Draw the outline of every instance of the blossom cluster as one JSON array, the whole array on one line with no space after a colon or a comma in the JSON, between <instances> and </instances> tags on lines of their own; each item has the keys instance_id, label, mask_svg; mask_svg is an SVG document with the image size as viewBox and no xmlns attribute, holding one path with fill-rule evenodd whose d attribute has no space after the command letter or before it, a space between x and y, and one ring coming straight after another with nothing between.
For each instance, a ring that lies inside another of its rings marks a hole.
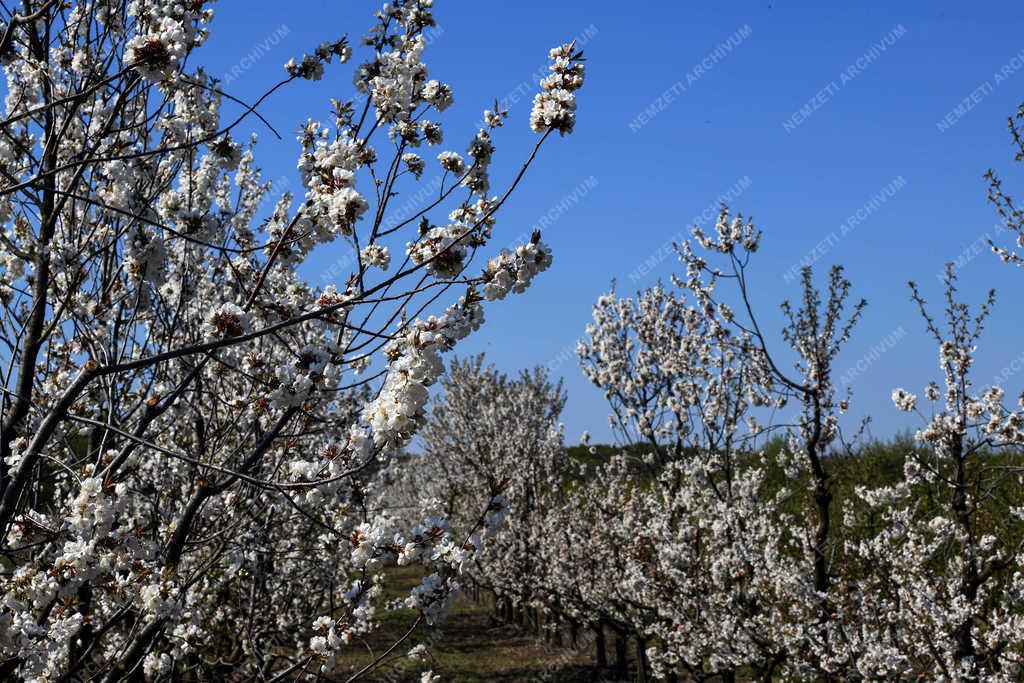
<instances>
[{"instance_id":1,"label":"blossom cluster","mask_svg":"<svg viewBox=\"0 0 1024 683\"><path fill-rule=\"evenodd\" d=\"M550 68L551 73L540 81L542 92L535 96L530 118L531 126L534 131L556 130L561 134L571 133L574 127L576 118L575 112L576 106L575 91L582 87L584 79L584 66L581 62L582 56L573 44L564 44L551 50L549 56L552 61Z\"/></svg>"},{"instance_id":2,"label":"blossom cluster","mask_svg":"<svg viewBox=\"0 0 1024 683\"><path fill-rule=\"evenodd\" d=\"M338 57L339 63L345 63L351 58L352 50L348 43L347 39L343 38L334 42L327 42L320 44L312 54L304 55L301 60L290 59L285 65L285 70L293 77L316 81L321 79L324 73L325 64L330 64L334 57Z\"/></svg>"},{"instance_id":3,"label":"blossom cluster","mask_svg":"<svg viewBox=\"0 0 1024 683\"><path fill-rule=\"evenodd\" d=\"M528 287L535 276L549 267L552 261L550 249L539 240L539 234L535 234L533 239L527 244L517 246L513 252L503 251L497 256L489 260L484 276L483 294L489 300L503 300L509 292L520 293Z\"/></svg>"},{"instance_id":4,"label":"blossom cluster","mask_svg":"<svg viewBox=\"0 0 1024 683\"><path fill-rule=\"evenodd\" d=\"M203 3L151 3L132 2L129 8L129 14L136 17L141 29L125 44L125 50L133 67L146 79L157 82L177 72L185 56L194 48L202 44L207 34L201 27L212 19L212 10L202 8Z\"/></svg>"}]
</instances>

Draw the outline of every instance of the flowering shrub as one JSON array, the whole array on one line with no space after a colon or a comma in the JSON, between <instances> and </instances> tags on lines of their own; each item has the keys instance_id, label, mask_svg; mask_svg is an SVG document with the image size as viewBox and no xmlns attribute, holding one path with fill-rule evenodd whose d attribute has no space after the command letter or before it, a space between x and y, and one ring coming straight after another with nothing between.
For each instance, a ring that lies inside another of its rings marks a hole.
<instances>
[{"instance_id":1,"label":"flowering shrub","mask_svg":"<svg viewBox=\"0 0 1024 683\"><path fill-rule=\"evenodd\" d=\"M538 234L526 246L491 257L482 275L467 275L477 251L487 252L499 211L537 153L534 147L513 185L497 197L489 192L499 112L470 137L466 160L453 150L420 155L445 139L439 116L453 101L452 87L427 74L423 31L434 24L431 0L397 0L384 6L362 43L368 55L354 70L354 89L365 97L334 101L333 121L307 120L298 135L302 195L283 194L265 217L262 207L272 191L256 164L256 140L238 139L238 125L255 117L255 105L233 120L221 114L221 85L194 62L214 18L207 1L49 2L7 21L0 49L7 85L0 153L0 350L4 391L0 456L0 592L0 677L43 681L146 676L153 679L316 676L333 670L346 649L360 647L383 603L387 565L422 563L424 581L400 602L431 623L442 616L457 593L466 564L464 537L479 551L505 515L499 496L483 501L477 518L450 522L423 514L414 526L369 502L382 499L387 464L424 423L428 390L444 372L441 357L483 323L485 302L523 291L552 260ZM583 72L579 52L560 46L529 121L542 145L550 135L571 132ZM330 64L352 61L358 52L344 36L289 62L266 97L297 79L319 80ZM348 279L318 291L295 271L317 247L356 254ZM389 201L413 190L428 163L438 163L445 177L433 200L399 225L385 225ZM350 675L350 680L372 672L384 656Z\"/></svg>"}]
</instances>

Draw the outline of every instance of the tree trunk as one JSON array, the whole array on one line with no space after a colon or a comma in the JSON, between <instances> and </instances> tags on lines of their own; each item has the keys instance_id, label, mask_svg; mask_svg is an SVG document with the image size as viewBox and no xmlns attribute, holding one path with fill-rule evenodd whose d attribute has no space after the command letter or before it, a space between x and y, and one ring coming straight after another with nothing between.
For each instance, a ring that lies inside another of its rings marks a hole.
<instances>
[{"instance_id":1,"label":"tree trunk","mask_svg":"<svg viewBox=\"0 0 1024 683\"><path fill-rule=\"evenodd\" d=\"M627 636L618 629L614 629L615 635L615 653L616 659L615 670L620 679L628 677L628 647Z\"/></svg>"},{"instance_id":2,"label":"tree trunk","mask_svg":"<svg viewBox=\"0 0 1024 683\"><path fill-rule=\"evenodd\" d=\"M640 638L636 638L636 644L637 675L636 680L640 683L647 683L648 679L647 672L648 666L646 654L646 641Z\"/></svg>"},{"instance_id":3,"label":"tree trunk","mask_svg":"<svg viewBox=\"0 0 1024 683\"><path fill-rule=\"evenodd\" d=\"M608 666L604 630L602 622L598 622L594 627L596 648L596 662L598 667L605 668Z\"/></svg>"}]
</instances>

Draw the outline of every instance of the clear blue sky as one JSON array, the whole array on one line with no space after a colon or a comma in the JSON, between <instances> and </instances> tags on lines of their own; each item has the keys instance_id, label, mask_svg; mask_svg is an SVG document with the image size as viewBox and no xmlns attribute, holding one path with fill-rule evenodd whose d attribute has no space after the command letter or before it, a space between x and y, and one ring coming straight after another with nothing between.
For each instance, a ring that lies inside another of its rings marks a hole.
<instances>
[{"instance_id":1,"label":"clear blue sky","mask_svg":"<svg viewBox=\"0 0 1024 683\"><path fill-rule=\"evenodd\" d=\"M837 368L842 373L878 345L886 349L855 378L852 416L873 415L873 433L882 436L917 425L893 408L888 396L896 384L917 392L938 373L937 356L908 297L906 281L913 278L938 302L942 264L974 248L997 224L981 174L994 165L1024 199L1024 173L1015 167L1005 120L1024 99L1024 3L901 2L835 3L783 0L722 3L524 1L499 3L438 0L435 14L441 30L424 54L432 75L453 85L456 103L446 116L446 147L462 152L484 107L517 92L509 123L499 134L493 186L512 176L534 136L527 124L534 74L545 62L548 47L583 34L588 68L574 135L547 146L533 172L500 217L495 245L519 235L555 208L545 238L555 250L554 266L525 294L487 307L487 324L457 350L463 354L480 351L505 370L546 363L565 379L570 398L564 417L570 441L588 428L597 440L608 438L605 403L566 354L590 319L592 303L616 278L623 292L652 284L678 267L673 257L651 266L648 260L729 189L742 188L729 205L754 217L766 234L752 273L767 329L779 329L778 301L798 296L797 285L784 276L794 263L824 244L818 270L840 261L870 308ZM213 74L229 73L234 64L253 62L227 86L237 96L249 99L281 76L283 62L345 32L356 39L367 30L375 2L311 0L292 3L220 0L210 42L197 55ZM988 287L997 287L1000 297L977 364L977 382L984 385L1024 352L1021 324L1024 276L985 251L959 266L964 294L979 301ZM351 95L351 64L332 68L320 83L299 83L268 101L261 111L286 136L282 142L262 133L258 155L267 178L288 177L296 189L294 129L309 116L327 119L330 98ZM843 236L843 224L896 179L898 187ZM305 267L316 281L338 253L321 253ZM1011 396L1024 389L1023 371L1003 385ZM565 212L555 207L576 189L578 200ZM650 271L636 278L645 261Z\"/></svg>"}]
</instances>

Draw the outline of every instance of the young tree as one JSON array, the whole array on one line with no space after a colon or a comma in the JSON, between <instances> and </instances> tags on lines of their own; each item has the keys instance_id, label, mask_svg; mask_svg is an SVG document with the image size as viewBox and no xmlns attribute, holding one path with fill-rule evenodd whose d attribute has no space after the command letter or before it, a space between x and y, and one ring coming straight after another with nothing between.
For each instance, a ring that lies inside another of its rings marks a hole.
<instances>
[{"instance_id":1,"label":"young tree","mask_svg":"<svg viewBox=\"0 0 1024 683\"><path fill-rule=\"evenodd\" d=\"M956 277L950 264L946 269L944 326L932 318L916 285L910 284L928 331L938 345L943 384L930 383L923 392L931 407L930 415L917 410L918 396L899 388L892 393L897 409L919 414L925 425L915 434L919 447L906 455L903 478L889 487L861 487L857 492L881 520L852 547L863 564L853 571L858 599L857 636L865 640L863 657L857 665L861 675L883 677L904 676L919 672L955 681L1018 680L1023 670L1021 646L1024 641L1024 616L1020 609L1024 581L1021 575L1021 507L1024 503L1014 453L1024 441L1024 414L1004 407L1001 387L976 390L971 379L977 344L995 298L993 291L976 314L957 300ZM858 524L856 515L848 514L851 524Z\"/></svg>"},{"instance_id":2,"label":"young tree","mask_svg":"<svg viewBox=\"0 0 1024 683\"><path fill-rule=\"evenodd\" d=\"M703 305L676 280L677 290L658 285L631 298L620 298L613 292L600 298L594 308L594 320L578 350L585 375L604 392L612 409L610 423L624 444L647 444L643 458L617 457L602 466L579 494L584 502L572 512L577 517L572 544L584 543L582 555L606 558L616 572L608 581L590 580L592 619L607 621L642 638L660 642L646 653L657 671L679 670L694 678L732 674L758 651L768 660L752 622L756 577L765 567L749 561L752 547L776 547L759 536L771 530L761 527L772 504L759 496L761 473L751 466L749 449L756 434L747 431L745 422L752 408L771 405L770 381L749 334L738 330L713 313L718 307Z\"/></svg>"},{"instance_id":3,"label":"young tree","mask_svg":"<svg viewBox=\"0 0 1024 683\"><path fill-rule=\"evenodd\" d=\"M801 307L782 306L789 321L782 334L796 358L796 375L785 373L763 333L749 296L748 265L761 240L752 223L722 210L713 236L694 230L694 242L679 246L687 277L674 279L678 294L659 285L629 300L607 295L598 301L589 341L579 348L585 373L604 391L612 406L611 426L628 439L634 435L649 444L645 478L607 470L597 480L595 495L607 495L606 503L590 507L635 520L628 529L615 529L607 542L614 548L637 548L624 553L621 584L626 581L617 615L642 637L655 639L648 653L654 664L680 669L691 677L735 677L744 666L769 674L781 666L805 675L829 674L843 667L837 626L831 623L839 598L833 594L835 536L831 520L832 477L823 458L839 434L836 414L841 408L832 379L834 361L865 306L862 301L845 315L850 286L838 268L832 270L824 300L805 269ZM758 454L758 439L778 430L789 434L789 446L778 457L798 488L774 493L764 489L766 461ZM765 410L777 410L795 400L800 410L792 422L758 423ZM734 284L734 300L723 299L722 288ZM615 459L608 468L621 468L625 460Z\"/></svg>"},{"instance_id":4,"label":"young tree","mask_svg":"<svg viewBox=\"0 0 1024 683\"><path fill-rule=\"evenodd\" d=\"M3 676L39 680L138 677L300 676L334 668L337 655L371 629L383 587L380 569L408 545L433 547L443 539L404 530L366 504L380 465L423 425L429 388L444 370L440 355L482 324L484 303L523 291L552 258L539 236L490 257L480 275L466 274L477 251L487 249L500 210L552 133L571 133L575 120L575 92L583 83L582 55L571 45L556 47L529 120L539 139L506 189L492 195L489 174L497 133L508 113L495 109L469 141L468 159L449 149L436 155L443 181L435 196L404 221L389 220L389 205L415 188L428 163L422 155L445 140L439 116L453 102L451 86L430 77L422 58L425 30L434 25L431 0L396 0L384 6L363 42L369 55L354 71L355 97L333 102L333 121L306 121L298 136L303 196L282 195L266 216L271 190L255 163L255 143L239 136L263 100L297 79L319 80L330 61L349 62L353 47L343 37L285 65L285 76L254 103L241 103L193 61L214 17L206 2L37 0L5 18L0 46L7 87L0 137L0 376L3 388L0 446L0 523L3 559L0 654ZM425 578L406 600L428 622L441 615L458 587L459 565L449 556L424 552ZM321 290L297 276L297 268L318 246L353 255L347 280ZM458 534L472 534L496 519L484 513ZM389 648L351 678L368 673L396 648ZM240 105L239 116L221 115L225 99Z\"/></svg>"},{"instance_id":5,"label":"young tree","mask_svg":"<svg viewBox=\"0 0 1024 683\"><path fill-rule=\"evenodd\" d=\"M491 514L507 515L504 530L488 542L485 555L482 540L473 537L464 549L468 578L491 591L509 606L546 610L554 596L546 591L545 562L539 554L547 527L543 521L561 492L570 468L562 443L562 429L558 421L566 398L560 383L551 383L545 370L539 367L512 379L484 364L482 355L465 360L454 360L442 381L443 392L433 406L422 433L423 456L412 456L402 472L418 496L410 508L437 506L437 514L463 527L470 526L483 508L492 505Z\"/></svg>"}]
</instances>

